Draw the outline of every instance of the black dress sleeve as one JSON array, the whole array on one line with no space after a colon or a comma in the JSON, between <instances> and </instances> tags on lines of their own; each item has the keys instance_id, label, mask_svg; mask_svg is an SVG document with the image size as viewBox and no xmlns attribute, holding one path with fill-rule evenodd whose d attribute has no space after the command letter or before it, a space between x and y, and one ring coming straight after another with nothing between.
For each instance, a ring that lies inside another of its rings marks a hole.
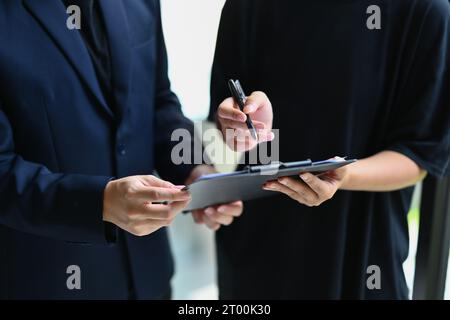
<instances>
[{"instance_id":1,"label":"black dress sleeve","mask_svg":"<svg viewBox=\"0 0 450 320\"><path fill-rule=\"evenodd\" d=\"M216 121L216 111L221 102L230 96L227 83L228 79L239 79L244 85L247 81L247 69L248 60L247 56L249 53L248 47L251 21L249 13L250 7L250 1L246 0L227 0L222 11L212 71L211 86L211 102L208 120L212 121Z\"/></svg>"},{"instance_id":2,"label":"black dress sleeve","mask_svg":"<svg viewBox=\"0 0 450 320\"><path fill-rule=\"evenodd\" d=\"M414 27L410 32L408 43L404 51L407 57L402 59L402 69L403 79L399 84L398 93L390 119L386 136L388 149L399 152L409 157L430 174L439 177L450 173L450 78L449 74L450 60L450 6L447 1L435 0L421 3L427 7L421 9L422 14L421 19L414 20Z\"/></svg>"}]
</instances>

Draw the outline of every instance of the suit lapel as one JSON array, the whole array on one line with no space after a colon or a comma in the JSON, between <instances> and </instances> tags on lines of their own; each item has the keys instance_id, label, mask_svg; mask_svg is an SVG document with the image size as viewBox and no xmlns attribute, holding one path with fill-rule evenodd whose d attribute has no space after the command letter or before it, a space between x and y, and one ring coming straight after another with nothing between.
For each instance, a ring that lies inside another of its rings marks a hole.
<instances>
[{"instance_id":1,"label":"suit lapel","mask_svg":"<svg viewBox=\"0 0 450 320\"><path fill-rule=\"evenodd\" d=\"M92 62L86 47L80 34L77 30L69 30L66 26L66 22L67 16L65 8L62 1L56 1L52 0L48 1L24 0L25 5L31 13L40 23L53 39L90 90L97 99L101 106L110 116L115 117L108 106L101 92Z\"/></svg>"},{"instance_id":2,"label":"suit lapel","mask_svg":"<svg viewBox=\"0 0 450 320\"><path fill-rule=\"evenodd\" d=\"M118 110L120 114L122 117L127 106L130 86L131 56L131 50L128 21L122 0L99 0L101 10L102 10L104 20L110 49L113 78L113 92Z\"/></svg>"}]
</instances>

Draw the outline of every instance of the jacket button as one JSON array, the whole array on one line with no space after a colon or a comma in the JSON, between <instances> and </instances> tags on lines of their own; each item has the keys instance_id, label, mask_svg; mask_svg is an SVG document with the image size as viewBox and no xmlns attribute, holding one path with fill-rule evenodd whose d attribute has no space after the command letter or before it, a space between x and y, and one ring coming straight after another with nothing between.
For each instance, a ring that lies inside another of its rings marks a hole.
<instances>
[{"instance_id":1,"label":"jacket button","mask_svg":"<svg viewBox=\"0 0 450 320\"><path fill-rule=\"evenodd\" d=\"M118 150L119 155L123 156L126 155L126 150L125 145L121 144L122 145L119 145L117 150Z\"/></svg>"}]
</instances>

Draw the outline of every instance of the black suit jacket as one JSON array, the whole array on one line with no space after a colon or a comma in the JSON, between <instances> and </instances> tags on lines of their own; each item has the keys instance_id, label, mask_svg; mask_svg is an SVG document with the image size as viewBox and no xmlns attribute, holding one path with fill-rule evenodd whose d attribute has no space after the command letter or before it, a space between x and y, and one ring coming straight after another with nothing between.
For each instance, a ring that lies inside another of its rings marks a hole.
<instances>
[{"instance_id":1,"label":"black suit jacket","mask_svg":"<svg viewBox=\"0 0 450 320\"><path fill-rule=\"evenodd\" d=\"M79 32L66 27L66 9L60 0L0 1L0 161L0 298L87 298L156 298L168 291L173 265L165 229L146 237L139 238L119 230L114 230L114 243L107 242L102 214L103 189L111 178L142 174L150 174L156 169L162 177L176 183L182 183L192 168L188 165L174 166L170 160L172 143L170 139L173 129L184 128L192 132L192 123L183 116L177 98L171 90L167 74L167 59L161 27L160 6L158 0L100 0L112 58L113 88L116 113L112 112L101 92L90 57ZM66 285L67 268L72 265L80 266L81 273L81 290L69 290Z\"/></svg>"}]
</instances>

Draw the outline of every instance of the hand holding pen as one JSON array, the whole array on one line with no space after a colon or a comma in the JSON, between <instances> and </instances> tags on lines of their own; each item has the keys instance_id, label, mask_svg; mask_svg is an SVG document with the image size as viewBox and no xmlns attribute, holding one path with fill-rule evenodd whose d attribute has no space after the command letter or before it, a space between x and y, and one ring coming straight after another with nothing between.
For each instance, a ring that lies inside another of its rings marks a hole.
<instances>
[{"instance_id":1,"label":"hand holding pen","mask_svg":"<svg viewBox=\"0 0 450 320\"><path fill-rule=\"evenodd\" d=\"M259 143L274 140L274 135L272 131L273 114L271 102L264 92L253 92L250 96L246 97L239 81L230 80L228 84L233 97L227 99L219 106L217 116L219 124L227 144L232 150L242 152L251 150Z\"/></svg>"}]
</instances>

